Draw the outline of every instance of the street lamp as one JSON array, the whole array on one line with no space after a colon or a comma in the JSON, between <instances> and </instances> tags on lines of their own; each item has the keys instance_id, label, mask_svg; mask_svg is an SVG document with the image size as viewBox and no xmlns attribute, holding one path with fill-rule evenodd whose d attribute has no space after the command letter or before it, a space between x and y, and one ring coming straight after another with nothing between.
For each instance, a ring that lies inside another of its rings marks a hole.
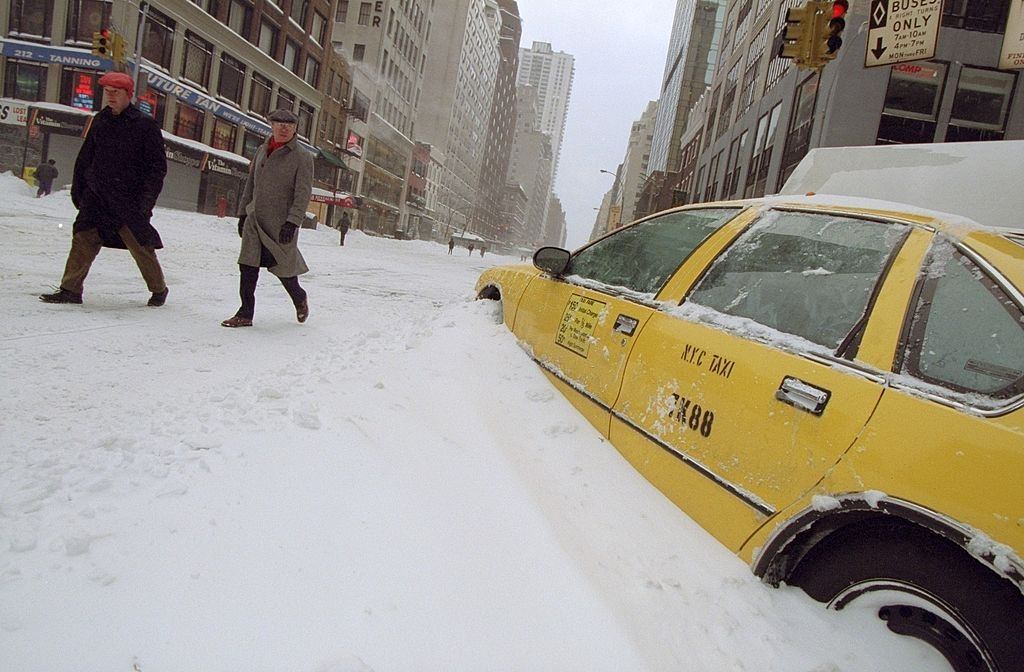
<instances>
[{"instance_id":1,"label":"street lamp","mask_svg":"<svg viewBox=\"0 0 1024 672\"><path fill-rule=\"evenodd\" d=\"M617 174L604 169L599 169L599 173L602 173L612 175L614 178Z\"/></svg>"}]
</instances>

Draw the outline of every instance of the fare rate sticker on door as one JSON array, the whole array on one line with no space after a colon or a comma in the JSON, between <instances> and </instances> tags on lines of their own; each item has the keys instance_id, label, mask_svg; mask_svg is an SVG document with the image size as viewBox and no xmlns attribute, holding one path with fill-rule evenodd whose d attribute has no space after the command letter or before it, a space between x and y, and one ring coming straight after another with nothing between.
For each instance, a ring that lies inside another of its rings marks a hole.
<instances>
[{"instance_id":1,"label":"fare rate sticker on door","mask_svg":"<svg viewBox=\"0 0 1024 672\"><path fill-rule=\"evenodd\" d=\"M578 294L572 294L563 313L562 318L555 337L556 344L568 349L584 358L588 357L590 347L598 320L606 307L606 303Z\"/></svg>"}]
</instances>

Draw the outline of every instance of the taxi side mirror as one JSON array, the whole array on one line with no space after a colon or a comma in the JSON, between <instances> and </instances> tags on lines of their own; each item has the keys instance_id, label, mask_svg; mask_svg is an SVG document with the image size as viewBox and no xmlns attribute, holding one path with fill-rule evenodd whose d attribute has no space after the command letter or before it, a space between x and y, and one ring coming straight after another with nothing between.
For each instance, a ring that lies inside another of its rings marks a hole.
<instances>
[{"instance_id":1,"label":"taxi side mirror","mask_svg":"<svg viewBox=\"0 0 1024 672\"><path fill-rule=\"evenodd\" d=\"M538 248L533 257L533 262L534 266L543 271L555 276L561 276L567 269L571 255L569 251L557 247L549 246Z\"/></svg>"}]
</instances>

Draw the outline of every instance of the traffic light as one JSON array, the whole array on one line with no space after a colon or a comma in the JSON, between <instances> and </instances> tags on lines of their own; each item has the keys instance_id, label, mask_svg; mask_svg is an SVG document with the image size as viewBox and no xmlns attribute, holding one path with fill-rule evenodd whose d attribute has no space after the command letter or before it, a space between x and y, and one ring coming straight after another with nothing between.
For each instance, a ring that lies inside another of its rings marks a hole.
<instances>
[{"instance_id":1,"label":"traffic light","mask_svg":"<svg viewBox=\"0 0 1024 672\"><path fill-rule=\"evenodd\" d=\"M832 59L836 58L836 53L842 45L843 41L840 36L845 27L845 16L849 8L849 4L848 0L835 0L832 4L832 11L827 26L827 34L825 58Z\"/></svg>"},{"instance_id":2,"label":"traffic light","mask_svg":"<svg viewBox=\"0 0 1024 672\"><path fill-rule=\"evenodd\" d=\"M120 33L114 33L112 37L112 57L115 63L123 64L126 62L125 53L125 41L123 37Z\"/></svg>"},{"instance_id":3,"label":"traffic light","mask_svg":"<svg viewBox=\"0 0 1024 672\"><path fill-rule=\"evenodd\" d=\"M807 61L811 54L811 47L810 43L814 29L814 16L815 10L813 2L809 2L801 6L788 9L781 37L781 42L777 54L779 58L793 59L798 65Z\"/></svg>"},{"instance_id":4,"label":"traffic light","mask_svg":"<svg viewBox=\"0 0 1024 672\"><path fill-rule=\"evenodd\" d=\"M100 56L110 58L113 52L112 33L109 29L105 28L101 30L93 33L92 50L92 54Z\"/></svg>"}]
</instances>

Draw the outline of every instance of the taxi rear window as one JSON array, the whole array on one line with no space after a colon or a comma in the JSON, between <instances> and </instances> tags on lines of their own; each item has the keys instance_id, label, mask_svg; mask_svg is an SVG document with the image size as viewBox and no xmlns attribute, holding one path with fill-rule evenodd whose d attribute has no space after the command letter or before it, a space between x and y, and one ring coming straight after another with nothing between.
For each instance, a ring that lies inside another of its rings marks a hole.
<instances>
[{"instance_id":1,"label":"taxi rear window","mask_svg":"<svg viewBox=\"0 0 1024 672\"><path fill-rule=\"evenodd\" d=\"M574 254L567 273L607 285L626 288L635 292L656 294L692 252L707 238L738 214L741 208L709 208L673 212L649 219L620 230L612 235L599 240Z\"/></svg>"}]
</instances>

